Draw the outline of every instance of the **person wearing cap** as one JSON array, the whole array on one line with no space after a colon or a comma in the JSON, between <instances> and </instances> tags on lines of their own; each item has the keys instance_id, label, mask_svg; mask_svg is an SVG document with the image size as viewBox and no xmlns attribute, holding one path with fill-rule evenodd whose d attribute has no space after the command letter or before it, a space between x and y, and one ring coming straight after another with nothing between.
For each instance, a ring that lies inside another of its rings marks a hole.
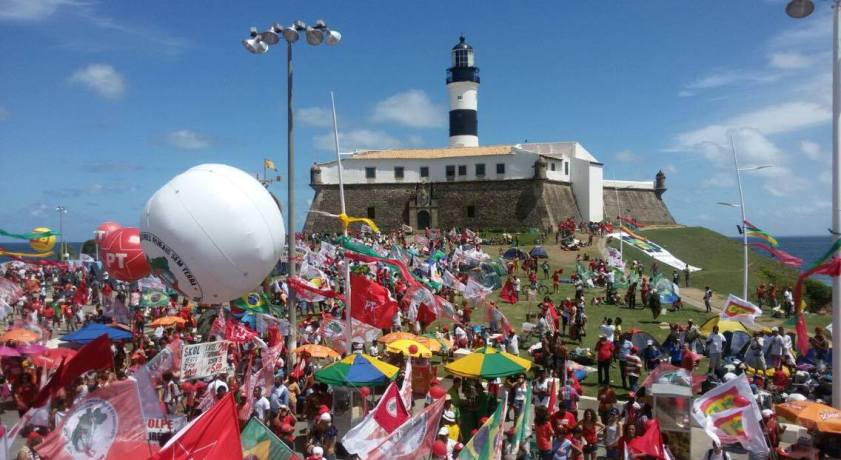
<instances>
[{"instance_id":1,"label":"person wearing cap","mask_svg":"<svg viewBox=\"0 0 841 460\"><path fill-rule=\"evenodd\" d=\"M627 389L627 377L625 365L625 359L630 353L631 348L633 347L633 343L631 340L632 334L626 334L619 338L619 343L617 355L617 360L619 363L620 375L622 383L622 387Z\"/></svg>"},{"instance_id":2,"label":"person wearing cap","mask_svg":"<svg viewBox=\"0 0 841 460\"><path fill-rule=\"evenodd\" d=\"M284 423L278 427L276 431L273 430L278 437L285 444L291 449L294 450L295 446L294 445L295 441L294 426L286 423Z\"/></svg>"},{"instance_id":3,"label":"person wearing cap","mask_svg":"<svg viewBox=\"0 0 841 460\"><path fill-rule=\"evenodd\" d=\"M432 446L432 460L449 460L451 457L448 450L446 442L439 439L436 439Z\"/></svg>"},{"instance_id":4,"label":"person wearing cap","mask_svg":"<svg viewBox=\"0 0 841 460\"><path fill-rule=\"evenodd\" d=\"M332 423L332 417L329 411L320 413L314 426L310 433L310 437L308 441L308 445L313 446L313 450L317 447L321 447L324 454L331 458L335 455L335 445L338 434L337 430Z\"/></svg>"},{"instance_id":5,"label":"person wearing cap","mask_svg":"<svg viewBox=\"0 0 841 460\"><path fill-rule=\"evenodd\" d=\"M460 429L457 423L457 419L456 414L453 410L445 408L442 417L442 425L448 429L448 435L449 439L455 442L460 441Z\"/></svg>"},{"instance_id":6,"label":"person wearing cap","mask_svg":"<svg viewBox=\"0 0 841 460\"><path fill-rule=\"evenodd\" d=\"M786 430L786 426L779 423L774 413L771 409L763 409L761 412L765 430L772 449L776 449L779 447L780 439L780 435Z\"/></svg>"},{"instance_id":7,"label":"person wearing cap","mask_svg":"<svg viewBox=\"0 0 841 460\"><path fill-rule=\"evenodd\" d=\"M323 448L319 446L313 446L309 449L310 455L305 459L308 460L319 460L323 458L325 452Z\"/></svg>"}]
</instances>

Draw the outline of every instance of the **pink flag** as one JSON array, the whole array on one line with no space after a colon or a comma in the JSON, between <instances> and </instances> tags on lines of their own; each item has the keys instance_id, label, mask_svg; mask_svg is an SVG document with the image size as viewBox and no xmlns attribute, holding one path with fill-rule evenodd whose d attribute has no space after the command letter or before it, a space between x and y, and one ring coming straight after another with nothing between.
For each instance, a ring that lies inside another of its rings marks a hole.
<instances>
[{"instance_id":1,"label":"pink flag","mask_svg":"<svg viewBox=\"0 0 841 460\"><path fill-rule=\"evenodd\" d=\"M406 367L404 372L404 376L402 385L400 389L400 396L404 406L410 410L413 406L412 372L411 360L407 360Z\"/></svg>"}]
</instances>

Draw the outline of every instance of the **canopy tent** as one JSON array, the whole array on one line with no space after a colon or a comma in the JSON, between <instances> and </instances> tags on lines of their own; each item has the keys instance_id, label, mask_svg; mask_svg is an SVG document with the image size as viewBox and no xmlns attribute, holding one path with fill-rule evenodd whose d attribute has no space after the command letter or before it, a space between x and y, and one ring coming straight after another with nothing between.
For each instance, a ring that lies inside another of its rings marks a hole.
<instances>
[{"instance_id":1,"label":"canopy tent","mask_svg":"<svg viewBox=\"0 0 841 460\"><path fill-rule=\"evenodd\" d=\"M534 258L547 258L549 257L547 251L541 246L535 246L530 250L529 255Z\"/></svg>"},{"instance_id":2,"label":"canopy tent","mask_svg":"<svg viewBox=\"0 0 841 460\"><path fill-rule=\"evenodd\" d=\"M492 347L485 346L445 366L445 370L451 374L468 378L481 378L488 379L525 373L532 367L532 362L509 353L500 351Z\"/></svg>"},{"instance_id":3,"label":"canopy tent","mask_svg":"<svg viewBox=\"0 0 841 460\"><path fill-rule=\"evenodd\" d=\"M655 347L659 349L661 345L657 339L653 337L650 333L638 330L634 330L624 335L631 335L630 340L640 353L646 348L649 340L651 341Z\"/></svg>"},{"instance_id":4,"label":"canopy tent","mask_svg":"<svg viewBox=\"0 0 841 460\"><path fill-rule=\"evenodd\" d=\"M380 385L392 380L397 376L400 369L368 355L355 353L337 362L331 364L316 372L314 377L317 381L331 385L357 387Z\"/></svg>"},{"instance_id":5,"label":"canopy tent","mask_svg":"<svg viewBox=\"0 0 841 460\"><path fill-rule=\"evenodd\" d=\"M106 325L99 323L91 323L76 331L61 337L61 340L81 344L85 344L94 340L103 334L107 334L109 339L113 342L130 341L133 337L132 333L119 327Z\"/></svg>"},{"instance_id":6,"label":"canopy tent","mask_svg":"<svg viewBox=\"0 0 841 460\"><path fill-rule=\"evenodd\" d=\"M513 248L507 249L503 255L503 258L508 259L526 259L527 257L523 251L518 248Z\"/></svg>"},{"instance_id":7,"label":"canopy tent","mask_svg":"<svg viewBox=\"0 0 841 460\"><path fill-rule=\"evenodd\" d=\"M702 335L706 336L712 333L713 326L718 326L720 333L739 331L749 335L752 333L745 325L740 322L731 320L721 320L719 316L715 316L710 318L700 325L699 331Z\"/></svg>"},{"instance_id":8,"label":"canopy tent","mask_svg":"<svg viewBox=\"0 0 841 460\"><path fill-rule=\"evenodd\" d=\"M675 366L668 363L661 363L645 377L640 387L650 388L654 383L666 383L683 386L690 387L694 393L700 393L701 387L701 383L705 380L705 376L694 374L680 367Z\"/></svg>"}]
</instances>

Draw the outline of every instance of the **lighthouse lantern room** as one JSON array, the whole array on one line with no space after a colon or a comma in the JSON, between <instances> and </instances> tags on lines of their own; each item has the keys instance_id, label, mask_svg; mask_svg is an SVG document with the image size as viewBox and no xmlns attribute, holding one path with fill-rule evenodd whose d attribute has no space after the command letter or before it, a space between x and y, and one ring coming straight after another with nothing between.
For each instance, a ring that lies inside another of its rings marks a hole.
<instances>
[{"instance_id":1,"label":"lighthouse lantern room","mask_svg":"<svg viewBox=\"0 0 841 460\"><path fill-rule=\"evenodd\" d=\"M447 87L449 99L449 147L473 147L478 146L478 122L477 111L478 101L477 97L480 80L479 75L479 69L475 66L474 51L462 35L458 42L452 49L451 67L447 71Z\"/></svg>"}]
</instances>

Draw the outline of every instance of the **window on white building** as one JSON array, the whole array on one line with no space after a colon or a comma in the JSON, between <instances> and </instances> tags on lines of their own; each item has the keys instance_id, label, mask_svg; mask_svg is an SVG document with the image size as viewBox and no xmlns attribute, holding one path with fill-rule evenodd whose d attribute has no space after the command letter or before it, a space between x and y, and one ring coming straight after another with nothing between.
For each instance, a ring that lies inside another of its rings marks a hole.
<instances>
[{"instance_id":1,"label":"window on white building","mask_svg":"<svg viewBox=\"0 0 841 460\"><path fill-rule=\"evenodd\" d=\"M499 174L505 174L505 163L497 163L496 166L496 173Z\"/></svg>"},{"instance_id":2,"label":"window on white building","mask_svg":"<svg viewBox=\"0 0 841 460\"><path fill-rule=\"evenodd\" d=\"M447 165L445 169L447 178L451 178L455 176L455 165Z\"/></svg>"},{"instance_id":3,"label":"window on white building","mask_svg":"<svg viewBox=\"0 0 841 460\"><path fill-rule=\"evenodd\" d=\"M478 177L483 177L485 174L485 164L476 164L475 167L475 175Z\"/></svg>"},{"instance_id":4,"label":"window on white building","mask_svg":"<svg viewBox=\"0 0 841 460\"><path fill-rule=\"evenodd\" d=\"M427 166L423 166L421 167L420 168L420 177L426 178L424 177L429 177L429 169Z\"/></svg>"},{"instance_id":5,"label":"window on white building","mask_svg":"<svg viewBox=\"0 0 841 460\"><path fill-rule=\"evenodd\" d=\"M376 168L374 167L366 167L365 170L365 175L367 179L372 179L376 178Z\"/></svg>"},{"instance_id":6,"label":"window on white building","mask_svg":"<svg viewBox=\"0 0 841 460\"><path fill-rule=\"evenodd\" d=\"M466 165L459 165L458 168L458 175L461 176L466 176L467 174L467 169Z\"/></svg>"},{"instance_id":7,"label":"window on white building","mask_svg":"<svg viewBox=\"0 0 841 460\"><path fill-rule=\"evenodd\" d=\"M569 175L569 162L567 161L566 161L562 163L564 163L564 173L565 175Z\"/></svg>"},{"instance_id":8,"label":"window on white building","mask_svg":"<svg viewBox=\"0 0 841 460\"><path fill-rule=\"evenodd\" d=\"M403 179L404 177L404 167L400 166L396 166L395 168L394 166L394 173L395 179Z\"/></svg>"},{"instance_id":9,"label":"window on white building","mask_svg":"<svg viewBox=\"0 0 841 460\"><path fill-rule=\"evenodd\" d=\"M551 162L550 165L550 169L551 171L555 171L556 169L556 164L555 162Z\"/></svg>"}]
</instances>

